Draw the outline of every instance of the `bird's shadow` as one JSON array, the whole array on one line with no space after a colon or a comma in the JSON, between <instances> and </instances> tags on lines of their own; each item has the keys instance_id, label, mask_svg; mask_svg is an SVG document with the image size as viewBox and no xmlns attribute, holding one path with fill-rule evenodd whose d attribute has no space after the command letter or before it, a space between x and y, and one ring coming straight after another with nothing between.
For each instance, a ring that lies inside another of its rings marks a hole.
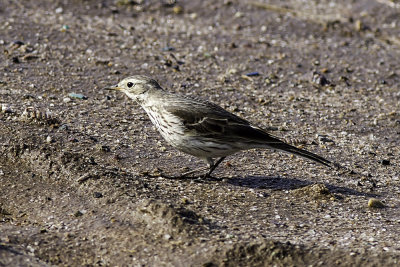
<instances>
[{"instance_id":1,"label":"bird's shadow","mask_svg":"<svg viewBox=\"0 0 400 267\"><path fill-rule=\"evenodd\" d=\"M308 186L316 183L307 180L303 180L298 178L282 177L278 176L249 176L228 178L220 177L199 177L163 176L164 178L169 179L176 180L189 181L199 183L211 183L220 182L224 181L225 183L240 187L245 187L255 189L267 189L280 191L281 190L293 190ZM348 187L343 186L339 186L327 183L322 183L327 187L330 192L344 195L348 195L370 197L377 197L379 194L365 192L356 190Z\"/></svg>"},{"instance_id":2,"label":"bird's shadow","mask_svg":"<svg viewBox=\"0 0 400 267\"><path fill-rule=\"evenodd\" d=\"M283 177L275 176L246 176L244 177L227 178L227 183L235 186L244 187L255 189L285 190L292 190L297 189L311 185L316 183L296 178ZM327 183L322 183L333 193L339 193L345 195L349 195L371 197L376 197L379 195L372 193L368 193L343 186L339 186Z\"/></svg>"}]
</instances>

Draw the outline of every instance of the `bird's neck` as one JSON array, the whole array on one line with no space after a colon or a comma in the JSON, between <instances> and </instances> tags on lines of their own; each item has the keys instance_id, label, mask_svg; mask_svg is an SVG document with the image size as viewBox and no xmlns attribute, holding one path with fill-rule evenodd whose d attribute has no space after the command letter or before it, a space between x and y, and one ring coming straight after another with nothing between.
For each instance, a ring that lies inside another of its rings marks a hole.
<instances>
[{"instance_id":1,"label":"bird's neck","mask_svg":"<svg viewBox=\"0 0 400 267\"><path fill-rule=\"evenodd\" d=\"M153 89L151 89L142 94L137 96L136 101L144 108L151 106L158 105L160 105L163 101L163 97L161 97L167 93L168 92L159 89L155 90Z\"/></svg>"}]
</instances>

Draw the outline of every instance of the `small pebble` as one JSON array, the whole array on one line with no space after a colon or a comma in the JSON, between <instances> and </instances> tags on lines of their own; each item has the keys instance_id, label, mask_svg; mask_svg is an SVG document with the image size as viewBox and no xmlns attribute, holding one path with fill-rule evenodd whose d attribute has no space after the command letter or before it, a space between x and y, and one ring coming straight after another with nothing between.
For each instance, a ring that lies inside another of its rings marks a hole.
<instances>
[{"instance_id":1,"label":"small pebble","mask_svg":"<svg viewBox=\"0 0 400 267\"><path fill-rule=\"evenodd\" d=\"M334 141L327 136L329 135L321 135L319 134L317 135L319 142L324 143L334 143Z\"/></svg>"},{"instance_id":2,"label":"small pebble","mask_svg":"<svg viewBox=\"0 0 400 267\"><path fill-rule=\"evenodd\" d=\"M188 199L184 197L184 198L181 199L182 204L189 204L190 203L189 199Z\"/></svg>"},{"instance_id":3,"label":"small pebble","mask_svg":"<svg viewBox=\"0 0 400 267\"><path fill-rule=\"evenodd\" d=\"M378 199L374 198L370 198L368 202L368 207L373 208L383 208L387 206L383 203L383 202Z\"/></svg>"},{"instance_id":4,"label":"small pebble","mask_svg":"<svg viewBox=\"0 0 400 267\"><path fill-rule=\"evenodd\" d=\"M60 126L59 129L60 130L64 131L62 130L68 130L69 129L68 125L64 124Z\"/></svg>"},{"instance_id":5,"label":"small pebble","mask_svg":"<svg viewBox=\"0 0 400 267\"><path fill-rule=\"evenodd\" d=\"M1 104L0 109L1 112L6 113L13 113L13 111L11 107L7 104Z\"/></svg>"},{"instance_id":6,"label":"small pebble","mask_svg":"<svg viewBox=\"0 0 400 267\"><path fill-rule=\"evenodd\" d=\"M53 141L51 136L47 136L46 141L47 143L51 143Z\"/></svg>"},{"instance_id":7,"label":"small pebble","mask_svg":"<svg viewBox=\"0 0 400 267\"><path fill-rule=\"evenodd\" d=\"M93 195L94 198L102 198L103 196L103 194L99 192L94 192Z\"/></svg>"},{"instance_id":8,"label":"small pebble","mask_svg":"<svg viewBox=\"0 0 400 267\"><path fill-rule=\"evenodd\" d=\"M162 51L173 51L176 49L174 47L166 46L162 48Z\"/></svg>"},{"instance_id":9,"label":"small pebble","mask_svg":"<svg viewBox=\"0 0 400 267\"><path fill-rule=\"evenodd\" d=\"M183 7L178 5L173 7L173 11L175 14L179 14L183 13Z\"/></svg>"},{"instance_id":10,"label":"small pebble","mask_svg":"<svg viewBox=\"0 0 400 267\"><path fill-rule=\"evenodd\" d=\"M103 152L110 152L111 150L109 146L105 145L97 144L96 147L97 150Z\"/></svg>"},{"instance_id":11,"label":"small pebble","mask_svg":"<svg viewBox=\"0 0 400 267\"><path fill-rule=\"evenodd\" d=\"M364 29L364 25L363 24L360 20L356 20L355 23L355 30L358 31L362 31Z\"/></svg>"},{"instance_id":12,"label":"small pebble","mask_svg":"<svg viewBox=\"0 0 400 267\"><path fill-rule=\"evenodd\" d=\"M20 46L26 44L22 41L18 40L15 40L11 43L14 45Z\"/></svg>"},{"instance_id":13,"label":"small pebble","mask_svg":"<svg viewBox=\"0 0 400 267\"><path fill-rule=\"evenodd\" d=\"M83 213L82 212L78 210L78 212L77 210L74 214L75 217L79 217L83 215Z\"/></svg>"},{"instance_id":14,"label":"small pebble","mask_svg":"<svg viewBox=\"0 0 400 267\"><path fill-rule=\"evenodd\" d=\"M314 71L312 75L312 77L311 82L316 85L319 86L325 86L331 84L331 82L322 74L320 72Z\"/></svg>"},{"instance_id":15,"label":"small pebble","mask_svg":"<svg viewBox=\"0 0 400 267\"><path fill-rule=\"evenodd\" d=\"M249 72L251 73L247 73L246 76L251 77L255 76L259 76L261 74L258 72Z\"/></svg>"},{"instance_id":16,"label":"small pebble","mask_svg":"<svg viewBox=\"0 0 400 267\"><path fill-rule=\"evenodd\" d=\"M71 98L82 99L86 100L87 98L88 97L82 94L76 93L70 93L67 95Z\"/></svg>"},{"instance_id":17,"label":"small pebble","mask_svg":"<svg viewBox=\"0 0 400 267\"><path fill-rule=\"evenodd\" d=\"M231 68L227 70L227 74L228 74L232 75L237 73L238 71L238 70L234 68Z\"/></svg>"}]
</instances>

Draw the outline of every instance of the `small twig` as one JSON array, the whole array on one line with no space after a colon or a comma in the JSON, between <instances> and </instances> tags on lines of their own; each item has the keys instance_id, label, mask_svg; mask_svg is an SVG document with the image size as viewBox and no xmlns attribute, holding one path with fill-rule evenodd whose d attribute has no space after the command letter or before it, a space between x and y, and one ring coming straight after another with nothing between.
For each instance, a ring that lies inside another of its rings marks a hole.
<instances>
[{"instance_id":1,"label":"small twig","mask_svg":"<svg viewBox=\"0 0 400 267\"><path fill-rule=\"evenodd\" d=\"M100 178L99 177L98 175L94 174L93 174L88 173L83 175L75 181L77 181L77 182L81 184L86 181L93 178L96 179Z\"/></svg>"}]
</instances>

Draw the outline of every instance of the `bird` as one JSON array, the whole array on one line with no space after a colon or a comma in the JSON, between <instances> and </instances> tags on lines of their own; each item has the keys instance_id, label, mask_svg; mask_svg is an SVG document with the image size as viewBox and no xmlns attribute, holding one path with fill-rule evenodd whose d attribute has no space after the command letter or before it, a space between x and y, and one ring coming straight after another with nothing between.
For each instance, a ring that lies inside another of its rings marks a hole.
<instances>
[{"instance_id":1,"label":"bird","mask_svg":"<svg viewBox=\"0 0 400 267\"><path fill-rule=\"evenodd\" d=\"M203 160L208 163L208 167L187 172L180 175L183 177L201 170L206 170L204 177L209 177L221 162L228 156L243 150L262 148L281 151L303 157L329 167L335 166L332 162L320 156L303 149L298 148L285 142L261 128L213 103L200 99L177 94L164 90L155 79L142 75L135 75L122 79L118 84L104 88L110 90L115 90L123 92L131 99L135 100L145 111L163 138L173 147L185 153Z\"/></svg>"}]
</instances>

